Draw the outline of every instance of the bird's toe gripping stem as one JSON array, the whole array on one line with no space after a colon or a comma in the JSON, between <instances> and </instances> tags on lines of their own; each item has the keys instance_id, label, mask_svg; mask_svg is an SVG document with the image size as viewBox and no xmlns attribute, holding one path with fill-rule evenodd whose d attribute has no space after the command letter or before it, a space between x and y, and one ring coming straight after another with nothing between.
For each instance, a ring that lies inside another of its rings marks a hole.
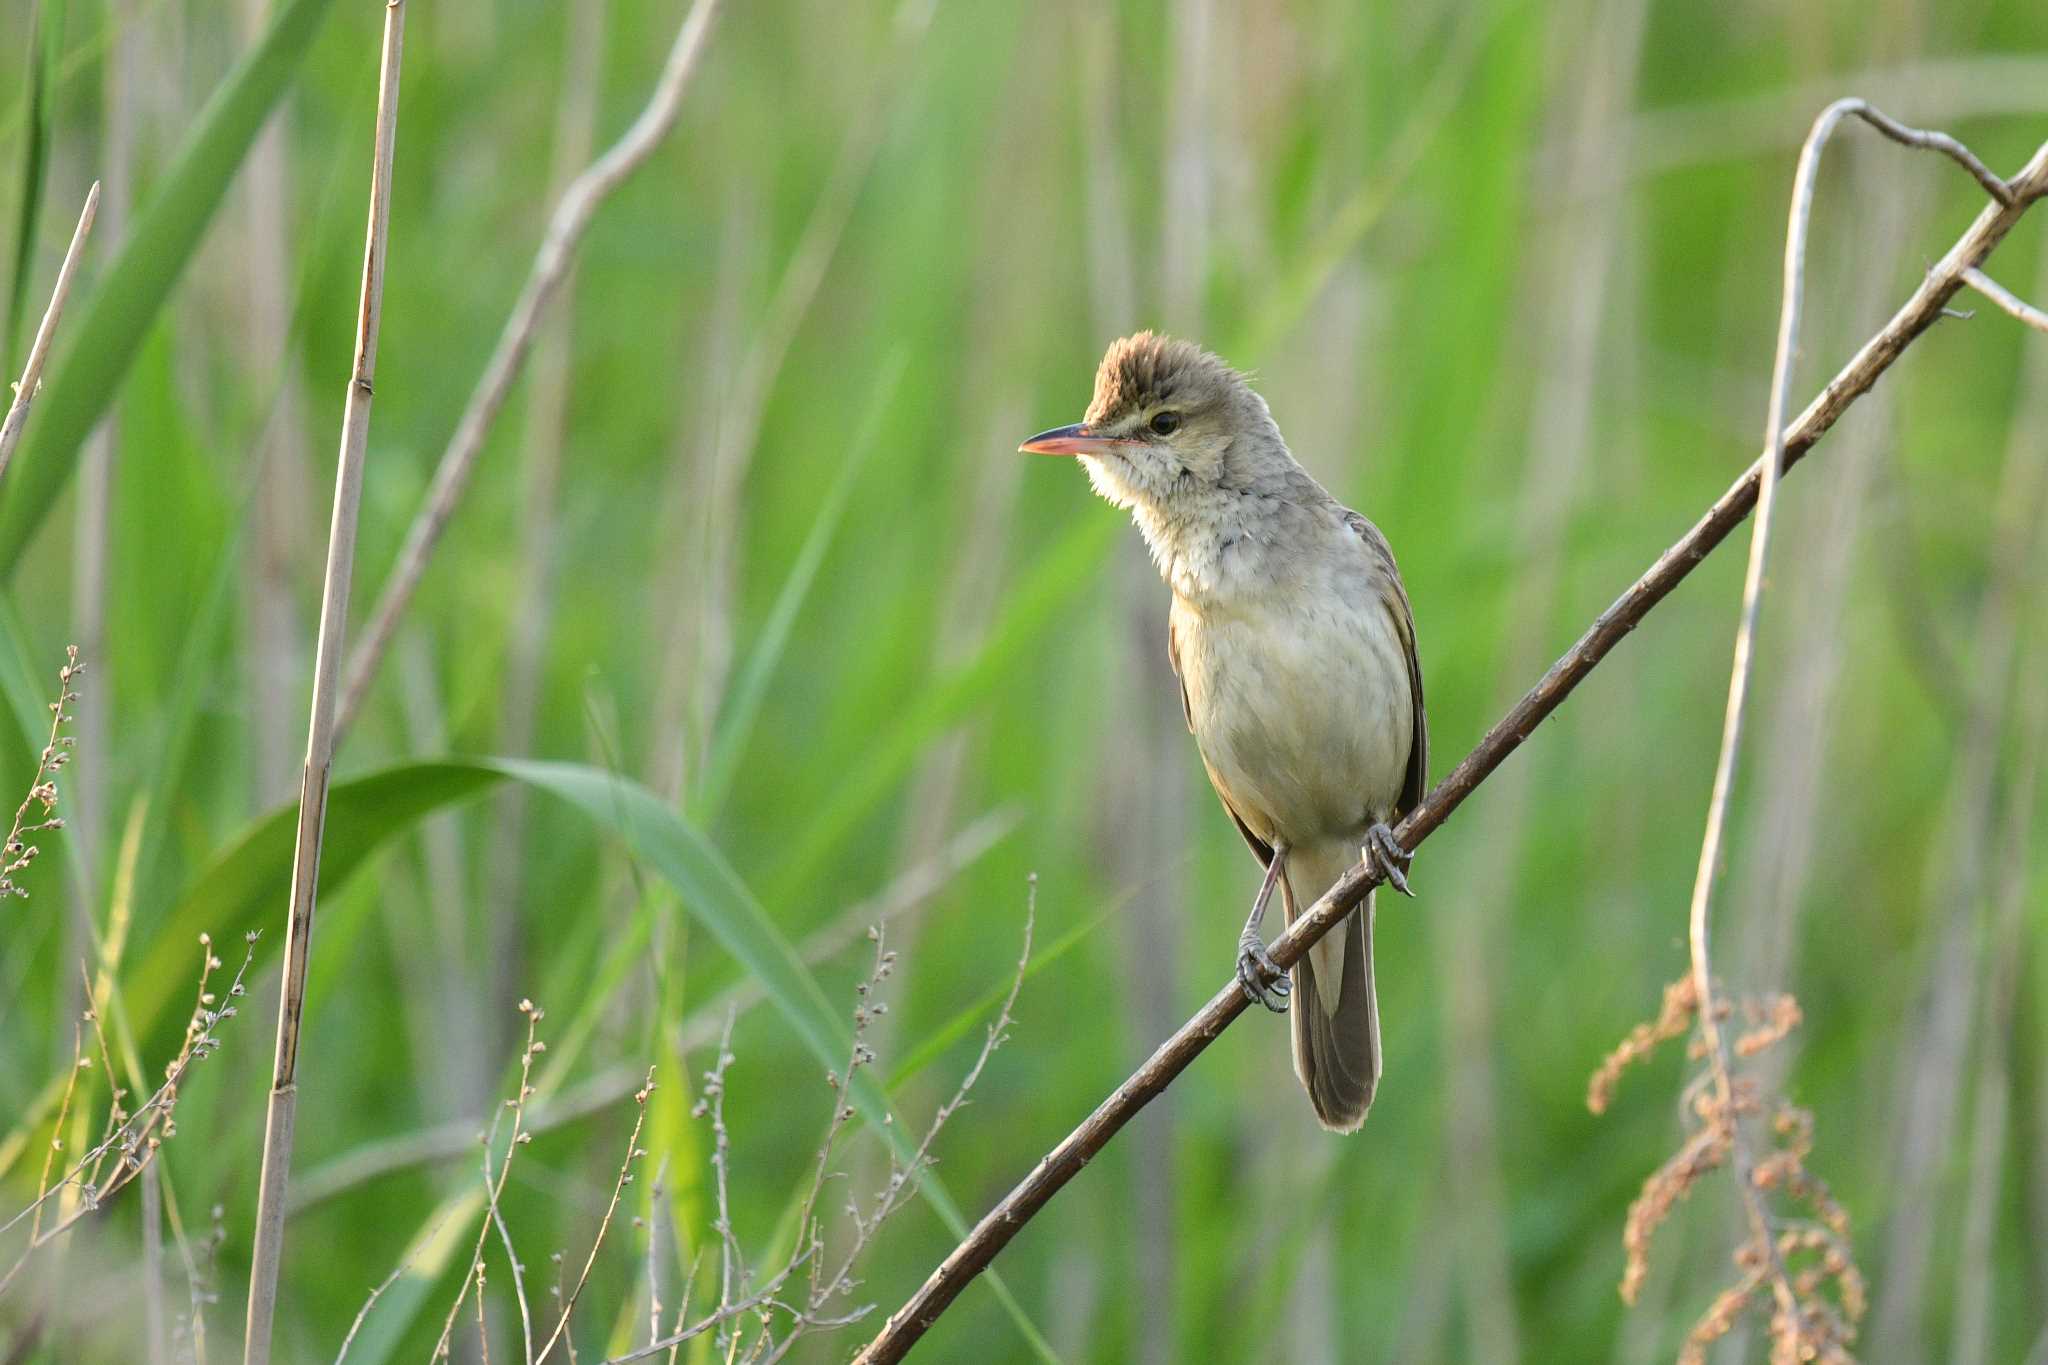
<instances>
[{"instance_id":1,"label":"bird's toe gripping stem","mask_svg":"<svg viewBox=\"0 0 2048 1365\"><path fill-rule=\"evenodd\" d=\"M1262 884L1239 940L1235 974L1248 1000L1277 1013L1286 1013L1292 983L1287 971L1278 964L1265 946L1260 930L1267 908L1284 869L1287 850L1284 845L1276 845L1272 850Z\"/></svg>"},{"instance_id":2,"label":"bird's toe gripping stem","mask_svg":"<svg viewBox=\"0 0 2048 1365\"><path fill-rule=\"evenodd\" d=\"M1375 869L1386 883L1405 896L1414 897L1405 874L1412 864L1413 855L1399 843L1389 825L1384 822L1377 822L1368 830L1363 851L1364 860Z\"/></svg>"},{"instance_id":3,"label":"bird's toe gripping stem","mask_svg":"<svg viewBox=\"0 0 2048 1365\"><path fill-rule=\"evenodd\" d=\"M1249 930L1239 940L1236 972L1241 988L1249 1001L1263 1005L1272 1012L1284 1014L1288 1011L1291 980L1288 974L1273 958L1256 932Z\"/></svg>"}]
</instances>

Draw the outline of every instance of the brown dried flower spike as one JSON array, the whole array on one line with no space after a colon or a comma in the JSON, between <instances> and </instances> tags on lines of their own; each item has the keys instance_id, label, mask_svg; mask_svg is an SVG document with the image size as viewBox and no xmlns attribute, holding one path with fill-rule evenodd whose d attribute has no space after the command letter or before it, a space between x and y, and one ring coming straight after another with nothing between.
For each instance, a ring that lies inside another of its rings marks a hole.
<instances>
[{"instance_id":1,"label":"brown dried flower spike","mask_svg":"<svg viewBox=\"0 0 2048 1365\"><path fill-rule=\"evenodd\" d=\"M1648 1178L1627 1213L1623 1235L1625 1262L1619 1293L1633 1305L1647 1276L1651 1240L1673 1209L1706 1175L1728 1167L1764 1201L1763 1230L1748 1237L1733 1250L1737 1280L1718 1294L1689 1332L1678 1358L1680 1365L1702 1365L1712 1344L1731 1331L1744 1312L1754 1309L1766 1315L1773 1365L1810 1361L1846 1362L1868 1302L1865 1282L1853 1258L1847 1213L1805 1164L1813 1145L1813 1115L1784 1101L1777 1102L1767 1138L1757 1131L1768 1108L1755 1077L1734 1076L1724 1098L1704 1064L1686 1085L1684 1110L1689 1129L1679 1149ZM1658 1018L1638 1025L1596 1070L1589 1085L1588 1105L1596 1114L1606 1111L1623 1070L1667 1041L1693 1031L1688 1056L1705 1063L1694 979L1689 976L1667 986ZM1747 1060L1769 1050L1801 1022L1801 1010L1791 995L1779 994L1741 1004L1748 1030L1733 1044L1736 1057Z\"/></svg>"}]
</instances>

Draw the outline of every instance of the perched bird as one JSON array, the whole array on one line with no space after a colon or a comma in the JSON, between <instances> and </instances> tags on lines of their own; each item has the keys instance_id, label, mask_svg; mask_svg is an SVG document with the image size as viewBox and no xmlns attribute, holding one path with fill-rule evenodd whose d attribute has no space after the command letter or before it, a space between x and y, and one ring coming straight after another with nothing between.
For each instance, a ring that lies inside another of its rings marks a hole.
<instances>
[{"instance_id":1,"label":"perched bird","mask_svg":"<svg viewBox=\"0 0 2048 1365\"><path fill-rule=\"evenodd\" d=\"M1112 343L1100 365L1084 421L1033 436L1020 447L1025 452L1079 457L1098 495L1131 513L1171 593L1168 644L1186 718L1217 794L1266 872L1238 945L1237 976L1248 997L1279 1013L1291 1010L1294 1066L1324 1127L1354 1132L1366 1117L1382 1069L1374 979L1370 898L1283 974L1265 947L1259 928L1276 883L1290 923L1363 857L1405 894L1408 857L1389 829L1424 793L1427 745L1422 684L1410 605L1388 543L1371 521L1340 504L1293 458L1265 403L1241 373L1192 343L1143 332Z\"/></svg>"}]
</instances>

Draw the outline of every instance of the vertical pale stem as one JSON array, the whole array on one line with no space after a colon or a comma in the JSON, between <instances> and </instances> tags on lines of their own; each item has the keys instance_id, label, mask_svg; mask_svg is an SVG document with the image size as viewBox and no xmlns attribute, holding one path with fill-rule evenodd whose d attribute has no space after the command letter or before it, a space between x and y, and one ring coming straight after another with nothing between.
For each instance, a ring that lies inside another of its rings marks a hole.
<instances>
[{"instance_id":1,"label":"vertical pale stem","mask_svg":"<svg viewBox=\"0 0 2048 1365\"><path fill-rule=\"evenodd\" d=\"M354 359L346 397L321 612L290 896L274 1073L268 1109L249 1293L244 1365L267 1365L275 1309L296 1102L296 1069L333 742L337 691L371 405L384 276L405 0L387 0L367 235Z\"/></svg>"}]
</instances>

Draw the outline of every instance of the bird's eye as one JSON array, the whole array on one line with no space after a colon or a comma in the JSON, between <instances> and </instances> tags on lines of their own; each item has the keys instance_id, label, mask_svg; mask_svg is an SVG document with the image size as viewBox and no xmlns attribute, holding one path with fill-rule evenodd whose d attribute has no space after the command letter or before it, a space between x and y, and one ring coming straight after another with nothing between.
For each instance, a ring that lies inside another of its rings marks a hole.
<instances>
[{"instance_id":1,"label":"bird's eye","mask_svg":"<svg viewBox=\"0 0 2048 1365\"><path fill-rule=\"evenodd\" d=\"M1157 435L1168 436L1180 428L1182 420L1178 413L1171 411L1163 411L1156 414L1150 421L1150 429Z\"/></svg>"}]
</instances>

